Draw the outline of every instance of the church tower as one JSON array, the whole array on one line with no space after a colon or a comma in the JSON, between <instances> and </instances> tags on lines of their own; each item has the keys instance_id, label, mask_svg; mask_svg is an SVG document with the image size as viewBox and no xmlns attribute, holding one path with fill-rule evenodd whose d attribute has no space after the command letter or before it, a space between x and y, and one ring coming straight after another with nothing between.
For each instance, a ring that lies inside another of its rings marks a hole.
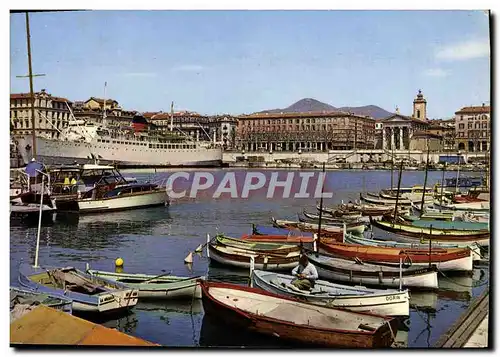
<instances>
[{"instance_id":1,"label":"church tower","mask_svg":"<svg viewBox=\"0 0 500 357\"><path fill-rule=\"evenodd\" d=\"M414 99L413 104L413 117L420 120L424 120L424 122L427 118L426 113L426 107L427 103L423 96L421 90L419 90L416 98Z\"/></svg>"}]
</instances>

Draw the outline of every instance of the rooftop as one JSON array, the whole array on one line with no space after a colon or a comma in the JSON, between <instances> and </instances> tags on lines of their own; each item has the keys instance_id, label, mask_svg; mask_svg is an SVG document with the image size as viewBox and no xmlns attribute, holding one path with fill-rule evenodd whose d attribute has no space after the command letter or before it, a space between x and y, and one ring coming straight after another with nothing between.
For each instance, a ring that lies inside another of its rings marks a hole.
<instances>
[{"instance_id":1,"label":"rooftop","mask_svg":"<svg viewBox=\"0 0 500 357\"><path fill-rule=\"evenodd\" d=\"M490 113L490 107L489 105L487 106L483 104L482 106L470 106L461 108L459 111L455 112L455 114L475 114Z\"/></svg>"},{"instance_id":2,"label":"rooftop","mask_svg":"<svg viewBox=\"0 0 500 357\"><path fill-rule=\"evenodd\" d=\"M262 119L271 118L275 119L282 118L293 118L316 117L330 117L349 116L361 118L374 120L373 118L364 116L356 115L347 112L337 111L321 111L319 112L291 112L269 113L255 113L246 115L242 115L235 117L238 119Z\"/></svg>"}]
</instances>

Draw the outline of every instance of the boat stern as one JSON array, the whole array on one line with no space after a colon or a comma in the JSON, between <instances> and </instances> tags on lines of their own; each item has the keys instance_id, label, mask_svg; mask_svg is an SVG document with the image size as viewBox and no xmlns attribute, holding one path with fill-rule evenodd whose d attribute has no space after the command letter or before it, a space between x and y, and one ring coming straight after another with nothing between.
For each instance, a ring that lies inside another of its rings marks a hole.
<instances>
[{"instance_id":1,"label":"boat stern","mask_svg":"<svg viewBox=\"0 0 500 357\"><path fill-rule=\"evenodd\" d=\"M137 289L124 289L120 290L115 290L99 294L98 298L98 309L99 313L112 313L133 308L137 304L138 300L139 292Z\"/></svg>"}]
</instances>

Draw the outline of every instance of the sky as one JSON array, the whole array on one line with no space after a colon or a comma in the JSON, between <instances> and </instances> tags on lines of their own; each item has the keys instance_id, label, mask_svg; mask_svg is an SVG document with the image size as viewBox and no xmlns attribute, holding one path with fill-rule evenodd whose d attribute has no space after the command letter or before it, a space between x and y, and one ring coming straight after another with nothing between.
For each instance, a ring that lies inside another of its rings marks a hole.
<instances>
[{"instance_id":1,"label":"sky","mask_svg":"<svg viewBox=\"0 0 500 357\"><path fill-rule=\"evenodd\" d=\"M427 101L429 118L451 118L460 107L490 102L489 17L482 11L167 11L153 11L92 11L31 13L30 21L33 73L46 75L34 79L34 90L45 89L53 95L67 98L73 101L104 96L104 85L106 81L106 97L117 100L125 110L150 111L169 111L171 100L177 110L188 110L206 114L241 114L276 108L284 108L303 98L313 98L337 107L348 106L376 105L393 112L397 106L402 114L411 115L413 100L420 88ZM10 93L29 92L29 79L15 77L28 74L25 14L10 14Z\"/></svg>"}]
</instances>

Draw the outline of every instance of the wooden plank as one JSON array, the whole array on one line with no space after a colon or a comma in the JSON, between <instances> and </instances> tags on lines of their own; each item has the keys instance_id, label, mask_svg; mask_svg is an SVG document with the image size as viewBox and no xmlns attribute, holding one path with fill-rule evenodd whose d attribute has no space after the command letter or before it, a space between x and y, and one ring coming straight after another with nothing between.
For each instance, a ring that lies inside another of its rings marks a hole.
<instances>
[{"instance_id":1,"label":"wooden plank","mask_svg":"<svg viewBox=\"0 0 500 357\"><path fill-rule=\"evenodd\" d=\"M468 338L475 330L479 324L485 316L485 315L481 313L484 309L483 308L484 306L488 307L488 299L482 299L476 307L468 316L467 320L465 320L451 336L451 337L443 346L443 348L448 348L453 347L458 348L462 346L458 344L463 340L463 335L467 339L461 344L464 344ZM477 320L479 316L481 319Z\"/></svg>"},{"instance_id":2,"label":"wooden plank","mask_svg":"<svg viewBox=\"0 0 500 357\"><path fill-rule=\"evenodd\" d=\"M488 313L489 303L489 292L487 289L483 294L473 301L473 302L469 307L450 328L447 332L442 335L434 345L435 348L458 348L463 346Z\"/></svg>"},{"instance_id":3,"label":"wooden plank","mask_svg":"<svg viewBox=\"0 0 500 357\"><path fill-rule=\"evenodd\" d=\"M107 328L57 310L41 305L37 308L16 320L10 326L10 344L19 347L23 345L84 345L103 346L107 345L120 346L159 346L139 338L127 335L116 330Z\"/></svg>"}]
</instances>

